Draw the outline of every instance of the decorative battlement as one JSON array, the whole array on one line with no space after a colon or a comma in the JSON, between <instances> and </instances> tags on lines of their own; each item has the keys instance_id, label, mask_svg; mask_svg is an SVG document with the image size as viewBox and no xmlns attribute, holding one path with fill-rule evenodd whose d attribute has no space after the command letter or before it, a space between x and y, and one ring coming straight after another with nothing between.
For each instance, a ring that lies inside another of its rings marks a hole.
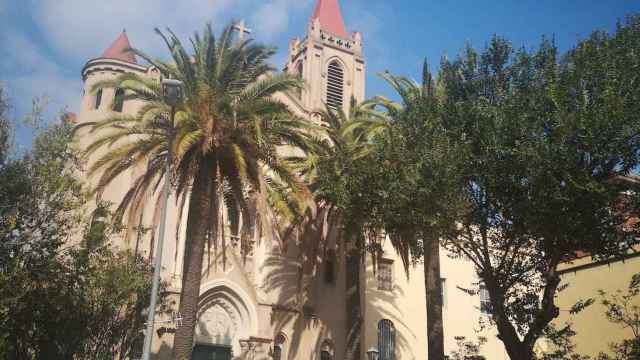
<instances>
[{"instance_id":1,"label":"decorative battlement","mask_svg":"<svg viewBox=\"0 0 640 360\"><path fill-rule=\"evenodd\" d=\"M322 25L319 18L315 18L310 21L308 31L308 36L301 41L297 40L294 41L294 46L301 44L306 44L308 37L321 44L336 48L340 50L359 55L362 53L362 36L358 31L345 36L339 35L326 30Z\"/></svg>"},{"instance_id":2,"label":"decorative battlement","mask_svg":"<svg viewBox=\"0 0 640 360\"><path fill-rule=\"evenodd\" d=\"M335 46L344 49L348 51L354 51L355 42L352 40L338 37L320 30L320 40L324 43L331 46Z\"/></svg>"}]
</instances>

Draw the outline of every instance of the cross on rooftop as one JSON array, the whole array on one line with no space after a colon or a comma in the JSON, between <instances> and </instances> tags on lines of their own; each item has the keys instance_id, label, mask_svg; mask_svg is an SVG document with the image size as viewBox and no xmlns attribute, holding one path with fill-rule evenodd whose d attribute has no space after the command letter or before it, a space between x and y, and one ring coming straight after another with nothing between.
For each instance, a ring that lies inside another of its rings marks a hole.
<instances>
[{"instance_id":1,"label":"cross on rooftop","mask_svg":"<svg viewBox=\"0 0 640 360\"><path fill-rule=\"evenodd\" d=\"M248 35L252 33L252 29L248 28L245 23L244 19L243 19L233 25L233 30L237 30L239 34L239 40L241 43L244 39L244 35L246 34Z\"/></svg>"}]
</instances>

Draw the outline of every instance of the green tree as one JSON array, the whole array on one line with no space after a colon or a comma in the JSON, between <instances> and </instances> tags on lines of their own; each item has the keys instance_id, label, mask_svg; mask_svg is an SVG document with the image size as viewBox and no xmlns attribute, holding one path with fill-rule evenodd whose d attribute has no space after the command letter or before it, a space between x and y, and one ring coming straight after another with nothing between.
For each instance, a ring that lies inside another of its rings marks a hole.
<instances>
[{"instance_id":1,"label":"green tree","mask_svg":"<svg viewBox=\"0 0 640 360\"><path fill-rule=\"evenodd\" d=\"M383 78L394 88L401 100L401 104L380 103L387 109L393 125L388 135L377 138L383 146L379 165L388 174L385 178L391 186L387 185L382 202L384 228L389 234L393 245L402 253L406 267L411 256L415 261L424 259L424 269L427 318L427 349L429 359L444 359L444 337L442 315L442 288L440 272L440 240L455 232L461 201L459 189L461 176L457 142L451 133L457 133L456 123L448 123L442 113L442 101L425 60L421 84L405 78L383 73Z\"/></svg>"},{"instance_id":2,"label":"green tree","mask_svg":"<svg viewBox=\"0 0 640 360\"><path fill-rule=\"evenodd\" d=\"M335 109L327 107L319 113L321 122L318 130L310 140L312 151L296 156L291 156L287 158L306 182L313 195L314 205L308 207L307 211L292 222L283 237L288 242L295 233L301 250L299 255L303 274L300 286L302 290L298 302L302 306L313 307L312 282L320 261L336 261L327 256L333 256L335 247L346 252L340 255L352 256L361 249L348 242L354 239L353 232L344 228L343 201L341 197L347 192L345 179L349 178L353 166L366 158L371 149L370 137L381 127L385 127L388 121L384 114L375 110L376 103L372 101L358 103L353 97L350 101L349 111L345 112L343 108ZM356 321L351 321L351 335L347 340L348 352L356 354L360 335L356 329L360 324ZM359 317L360 307L347 310L353 318ZM356 273L347 276L358 278Z\"/></svg>"},{"instance_id":3,"label":"green tree","mask_svg":"<svg viewBox=\"0 0 640 360\"><path fill-rule=\"evenodd\" d=\"M637 209L637 192L628 192L632 182L624 180L639 163L640 146L638 112L640 91L635 70L640 66L636 53L640 44L640 20L631 18L612 36L597 31L559 61L556 46L544 40L537 52L514 51L508 41L495 37L481 54L470 48L455 61L443 61L441 73L444 91L447 122L460 124L462 131L455 136L465 144L466 150L459 155L465 159L465 193L468 208L460 219L460 232L446 242L450 249L473 262L483 285L489 291L491 306L488 310L511 359L533 359L536 341L549 330L549 325L560 313L554 301L561 288L557 266L579 251L586 251L597 258L615 256L627 250L637 234L637 228L625 226L629 212ZM570 310L578 311L587 303L579 302Z\"/></svg>"},{"instance_id":4,"label":"green tree","mask_svg":"<svg viewBox=\"0 0 640 360\"><path fill-rule=\"evenodd\" d=\"M74 176L76 159L70 147L73 127L63 122L40 127L32 148L20 158L10 157L0 169L0 357L10 359L112 359L114 355L127 356L138 346L144 319L143 309L148 308L150 265L125 253L115 253L107 248L79 248L68 245L82 233L86 218L83 210L87 199L80 183Z\"/></svg>"},{"instance_id":5,"label":"green tree","mask_svg":"<svg viewBox=\"0 0 640 360\"><path fill-rule=\"evenodd\" d=\"M8 152L10 148L11 134L11 125L8 118L7 114L9 106L8 101L4 92L4 88L0 82L0 167L4 165L8 157Z\"/></svg>"},{"instance_id":6,"label":"green tree","mask_svg":"<svg viewBox=\"0 0 640 360\"><path fill-rule=\"evenodd\" d=\"M248 41L235 41L232 28L228 26L216 40L210 26L206 26L202 34L196 34L192 39L193 48L190 53L170 30L168 36L159 31L171 54L171 63L155 60L140 52L135 52L158 69L164 77L182 80L184 99L175 109L175 123L170 123L170 107L164 102L159 84L143 77L127 74L114 81L100 83L95 87L117 87L126 90L125 100L136 99L144 101L145 105L134 116L116 116L91 125L92 130L101 134L87 150L88 155L107 145L116 144L94 162L90 170L93 175L102 170L98 191L106 186L121 173L140 164L147 169L134 183L119 206L118 213L122 214L128 209L133 216L144 204L145 195L153 192L155 183L163 176L165 161L171 160L176 191L183 205L189 199L180 312L184 315L183 326L177 330L174 343L174 358L187 359L191 355L205 246L209 243L217 252L220 247L224 258L226 246L224 231L218 231L219 219L223 216L231 222L231 236L239 236L243 254L248 253L249 241L260 215L266 212L269 205L283 217L288 212L295 214L303 212L308 191L289 163L284 160L278 151L283 145L306 151L308 139L305 122L293 116L285 105L272 96L277 93L299 88L301 84L297 78L286 74L271 75L272 67L266 62L275 50Z\"/></svg>"},{"instance_id":7,"label":"green tree","mask_svg":"<svg viewBox=\"0 0 640 360\"><path fill-rule=\"evenodd\" d=\"M427 311L428 351L430 359L444 359L444 341L442 317L442 297L440 273L440 238L455 230L456 213L461 202L457 195L460 187L456 154L456 143L451 141L449 124L444 122L440 112L441 104L427 63L425 61L422 82L418 84L406 78L385 73L381 76L391 85L400 98L399 104L383 98L373 98L374 103L383 108L386 120L375 119L355 122L349 126L367 135L370 149L364 157L353 161L342 167L349 170L327 181L332 185L327 187L344 214L344 227L350 235L361 239L359 246L373 253L374 259L381 254L380 231L384 230L401 257L407 272L412 261L424 260L425 284Z\"/></svg>"}]
</instances>

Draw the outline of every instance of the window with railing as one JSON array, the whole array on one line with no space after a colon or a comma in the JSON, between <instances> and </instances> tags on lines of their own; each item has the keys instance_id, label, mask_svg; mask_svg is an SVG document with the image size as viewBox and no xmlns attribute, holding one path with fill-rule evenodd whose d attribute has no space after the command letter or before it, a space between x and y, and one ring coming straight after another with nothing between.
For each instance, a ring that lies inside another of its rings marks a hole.
<instances>
[{"instance_id":1,"label":"window with railing","mask_svg":"<svg viewBox=\"0 0 640 360\"><path fill-rule=\"evenodd\" d=\"M481 284L479 288L480 304L480 309L481 313L486 314L486 315L491 314L491 306L490 295L488 290L485 285Z\"/></svg>"},{"instance_id":2,"label":"window with railing","mask_svg":"<svg viewBox=\"0 0 640 360\"><path fill-rule=\"evenodd\" d=\"M393 260L385 259L380 259L378 263L378 271L377 276L378 290L392 291L394 286L393 265Z\"/></svg>"},{"instance_id":3,"label":"window with railing","mask_svg":"<svg viewBox=\"0 0 640 360\"><path fill-rule=\"evenodd\" d=\"M392 321L387 319L383 319L378 322L378 342L379 360L395 360L395 327Z\"/></svg>"}]
</instances>

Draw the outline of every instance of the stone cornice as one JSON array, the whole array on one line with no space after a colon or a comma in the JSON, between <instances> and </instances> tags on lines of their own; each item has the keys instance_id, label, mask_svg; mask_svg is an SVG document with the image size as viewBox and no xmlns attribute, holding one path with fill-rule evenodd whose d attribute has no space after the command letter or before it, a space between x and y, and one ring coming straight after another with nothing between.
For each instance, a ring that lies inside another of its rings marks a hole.
<instances>
[{"instance_id":1,"label":"stone cornice","mask_svg":"<svg viewBox=\"0 0 640 360\"><path fill-rule=\"evenodd\" d=\"M91 73L97 71L103 71L107 70L109 71L124 72L127 70L140 73L145 73L148 71L148 67L115 59L103 58L96 58L88 61L84 66L81 72L83 80L86 80L87 76Z\"/></svg>"}]
</instances>

